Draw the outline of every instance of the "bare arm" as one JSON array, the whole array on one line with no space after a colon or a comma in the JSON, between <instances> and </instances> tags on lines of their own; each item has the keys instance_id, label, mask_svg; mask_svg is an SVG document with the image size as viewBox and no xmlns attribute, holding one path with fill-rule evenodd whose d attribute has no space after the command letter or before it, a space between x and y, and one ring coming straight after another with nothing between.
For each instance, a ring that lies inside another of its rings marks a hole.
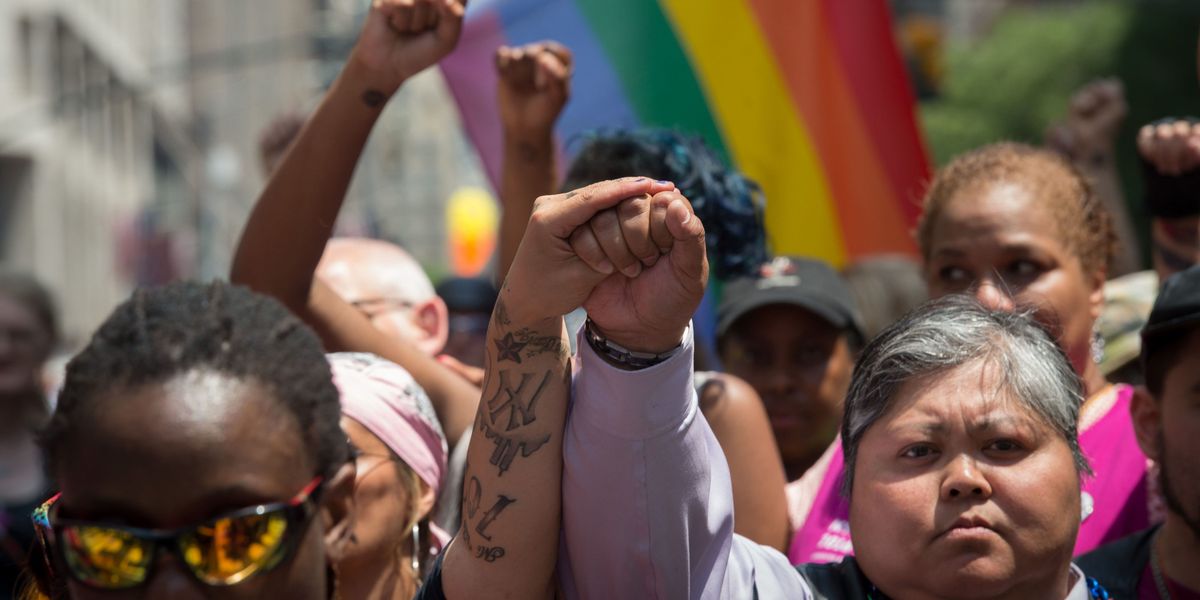
<instances>
[{"instance_id":1,"label":"bare arm","mask_svg":"<svg viewBox=\"0 0 1200 600\"><path fill-rule=\"evenodd\" d=\"M1067 117L1063 122L1051 127L1047 134L1047 145L1066 156L1079 171L1091 182L1094 192L1104 205L1113 220L1114 229L1121 244L1117 255L1114 259L1110 276L1117 276L1143 269L1138 238L1122 188L1116 161L1116 137L1128 111L1122 84L1119 79L1105 79L1090 83L1076 92L1070 100Z\"/></svg>"},{"instance_id":2,"label":"bare arm","mask_svg":"<svg viewBox=\"0 0 1200 600\"><path fill-rule=\"evenodd\" d=\"M515 48L502 47L497 51L496 66L500 79L497 93L503 129L504 149L500 195L503 211L501 217L497 281L503 281L517 251L536 198L555 193L557 186L556 151L553 128L568 98L572 59L570 51L555 42L542 42Z\"/></svg>"},{"instance_id":3,"label":"bare arm","mask_svg":"<svg viewBox=\"0 0 1200 600\"><path fill-rule=\"evenodd\" d=\"M736 516L735 532L753 541L786 553L791 534L785 490L786 482L785 473L766 412L758 395L746 382L732 375L717 374L700 389L700 407L723 451L729 465Z\"/></svg>"},{"instance_id":4,"label":"bare arm","mask_svg":"<svg viewBox=\"0 0 1200 600\"><path fill-rule=\"evenodd\" d=\"M414 4L389 1L375 3L347 64L268 182L248 220L233 261L231 280L277 298L318 331L329 351L349 350L374 352L405 367L430 396L449 440L456 441L472 422L479 391L406 341L393 339L375 330L365 319L329 289L315 281L314 274L368 136L385 105L404 80L434 62L454 47L460 29L463 7L457 0L418 0ZM425 16L420 24L412 18L419 13Z\"/></svg>"}]
</instances>

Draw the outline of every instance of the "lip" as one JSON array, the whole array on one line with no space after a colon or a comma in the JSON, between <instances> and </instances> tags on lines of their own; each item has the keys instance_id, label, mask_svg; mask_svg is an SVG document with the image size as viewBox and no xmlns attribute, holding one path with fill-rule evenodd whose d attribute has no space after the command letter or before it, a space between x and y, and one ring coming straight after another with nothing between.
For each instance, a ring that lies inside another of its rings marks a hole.
<instances>
[{"instance_id":1,"label":"lip","mask_svg":"<svg viewBox=\"0 0 1200 600\"><path fill-rule=\"evenodd\" d=\"M768 414L769 420L773 428L782 430L799 428L805 420L793 414L784 414L774 415Z\"/></svg>"},{"instance_id":2,"label":"lip","mask_svg":"<svg viewBox=\"0 0 1200 600\"><path fill-rule=\"evenodd\" d=\"M979 516L969 515L965 515L955 520L951 525L937 536L949 539L971 539L998 535L993 525L986 519Z\"/></svg>"}]
</instances>

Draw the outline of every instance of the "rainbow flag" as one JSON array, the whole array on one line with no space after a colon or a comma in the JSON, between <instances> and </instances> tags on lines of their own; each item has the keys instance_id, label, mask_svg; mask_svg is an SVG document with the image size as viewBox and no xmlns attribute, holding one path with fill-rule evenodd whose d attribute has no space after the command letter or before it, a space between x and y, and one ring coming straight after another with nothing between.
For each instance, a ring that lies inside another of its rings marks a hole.
<instances>
[{"instance_id":1,"label":"rainbow flag","mask_svg":"<svg viewBox=\"0 0 1200 600\"><path fill-rule=\"evenodd\" d=\"M914 98L895 43L886 0L476 0L469 5L467 27L458 49L442 63L443 73L461 109L463 120L493 182L499 181L502 145L493 57L496 47L553 39L571 48L575 58L572 97L556 129L561 143L591 129L645 125L669 127L699 135L764 188L767 199L767 226L773 252L818 257L840 266L852 258L882 252L914 253L911 231L919 212L919 200L929 173L928 159L914 117Z\"/></svg>"}]
</instances>

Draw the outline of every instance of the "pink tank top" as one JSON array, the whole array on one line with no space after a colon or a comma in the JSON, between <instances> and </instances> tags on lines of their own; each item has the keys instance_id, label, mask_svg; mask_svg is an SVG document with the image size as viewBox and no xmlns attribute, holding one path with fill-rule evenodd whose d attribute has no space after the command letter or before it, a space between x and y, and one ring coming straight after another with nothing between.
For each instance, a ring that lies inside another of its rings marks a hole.
<instances>
[{"instance_id":1,"label":"pink tank top","mask_svg":"<svg viewBox=\"0 0 1200 600\"><path fill-rule=\"evenodd\" d=\"M1104 544L1150 526L1146 480L1146 459L1137 443L1131 422L1129 408L1134 388L1118 384L1116 401L1106 414L1080 435L1080 445L1094 472L1094 477L1085 477L1082 489L1083 518L1075 548L1077 556ZM788 555L793 564L837 562L853 552L850 535L848 501L839 493L844 469L844 457L839 442L833 453L826 472L805 522L794 533Z\"/></svg>"}]
</instances>

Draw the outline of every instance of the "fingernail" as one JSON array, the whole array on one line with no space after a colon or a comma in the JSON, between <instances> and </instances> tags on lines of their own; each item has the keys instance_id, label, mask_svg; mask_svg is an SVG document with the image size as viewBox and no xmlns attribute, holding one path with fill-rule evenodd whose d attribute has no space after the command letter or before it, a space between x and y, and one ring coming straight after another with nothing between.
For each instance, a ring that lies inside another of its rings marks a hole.
<instances>
[{"instance_id":1,"label":"fingernail","mask_svg":"<svg viewBox=\"0 0 1200 600\"><path fill-rule=\"evenodd\" d=\"M627 277L631 278L635 278L641 273L642 267L640 262L633 263L622 271Z\"/></svg>"},{"instance_id":2,"label":"fingernail","mask_svg":"<svg viewBox=\"0 0 1200 600\"><path fill-rule=\"evenodd\" d=\"M605 274L611 274L616 270L612 262L608 260L602 260L598 265L599 271Z\"/></svg>"},{"instance_id":3,"label":"fingernail","mask_svg":"<svg viewBox=\"0 0 1200 600\"><path fill-rule=\"evenodd\" d=\"M657 183L664 185L673 185L673 183L669 181L663 180L657 180Z\"/></svg>"}]
</instances>

